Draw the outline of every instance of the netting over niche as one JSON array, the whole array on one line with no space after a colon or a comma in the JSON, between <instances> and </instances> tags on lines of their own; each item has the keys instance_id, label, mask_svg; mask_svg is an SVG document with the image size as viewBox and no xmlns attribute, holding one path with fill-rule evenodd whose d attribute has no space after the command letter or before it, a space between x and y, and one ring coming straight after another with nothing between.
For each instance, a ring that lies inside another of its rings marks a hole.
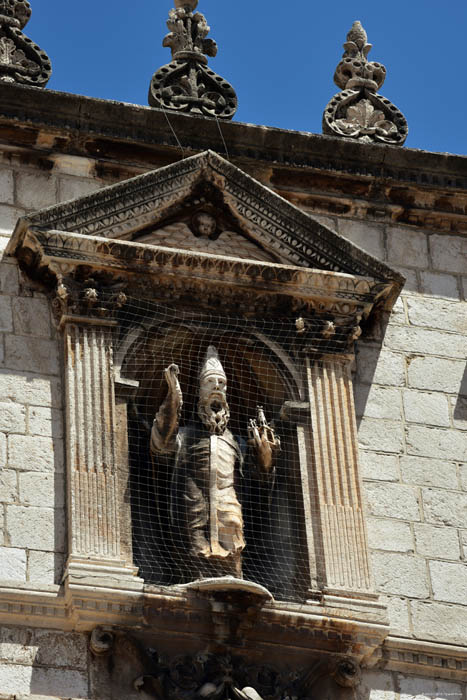
<instances>
[{"instance_id":1,"label":"netting over niche","mask_svg":"<svg viewBox=\"0 0 467 700\"><path fill-rule=\"evenodd\" d=\"M146 583L162 585L184 584L198 578L231 575L265 585L277 599L303 600L310 586L309 553L307 546L297 425L287 417L284 404L305 401L305 374L301 352L304 342L332 346L335 351L346 347L347 333L333 332L332 339L323 335L323 319L304 322L293 318L256 319L235 315L216 315L202 311L177 309L130 298L120 315L115 355L121 377L135 386L128 404L128 438L129 472L122 487L130 499L133 559Z\"/></svg>"}]
</instances>

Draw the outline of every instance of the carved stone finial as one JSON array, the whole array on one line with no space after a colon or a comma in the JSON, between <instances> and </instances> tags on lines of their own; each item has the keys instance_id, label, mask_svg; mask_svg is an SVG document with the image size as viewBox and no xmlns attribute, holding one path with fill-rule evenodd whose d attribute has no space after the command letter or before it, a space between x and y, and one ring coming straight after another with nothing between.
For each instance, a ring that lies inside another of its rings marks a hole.
<instances>
[{"instance_id":1,"label":"carved stone finial","mask_svg":"<svg viewBox=\"0 0 467 700\"><path fill-rule=\"evenodd\" d=\"M17 83L41 87L45 87L50 78L52 70L50 60L46 53L23 34L22 30L30 19L31 13L30 3L26 0L0 0L0 81L10 83Z\"/></svg>"},{"instance_id":2,"label":"carved stone finial","mask_svg":"<svg viewBox=\"0 0 467 700\"><path fill-rule=\"evenodd\" d=\"M198 4L198 0L175 0L175 9L170 10L167 25L170 31L163 41L163 46L172 48L172 62L160 68L153 76L150 86L148 99L151 106L184 113L218 117L224 119L232 119L237 109L237 98L233 87L221 77L208 68L207 56L215 57L217 53L217 45L214 40L206 38L210 29L203 14L194 11Z\"/></svg>"},{"instance_id":3,"label":"carved stone finial","mask_svg":"<svg viewBox=\"0 0 467 700\"><path fill-rule=\"evenodd\" d=\"M379 142L402 146L407 137L408 127L404 116L390 101L376 92L383 84L386 77L386 68L378 62L369 62L367 57L372 47L368 42L366 33L360 22L356 21L348 33L343 57L335 70L334 81L342 91L333 97L326 108L323 117L323 133L354 139L368 143Z\"/></svg>"}]
</instances>

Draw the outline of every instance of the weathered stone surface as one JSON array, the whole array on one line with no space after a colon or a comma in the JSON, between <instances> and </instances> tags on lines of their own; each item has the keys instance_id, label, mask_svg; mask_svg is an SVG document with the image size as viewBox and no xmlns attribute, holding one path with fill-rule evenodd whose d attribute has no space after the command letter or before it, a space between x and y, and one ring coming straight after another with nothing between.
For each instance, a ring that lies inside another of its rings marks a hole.
<instances>
[{"instance_id":1,"label":"weathered stone surface","mask_svg":"<svg viewBox=\"0 0 467 700\"><path fill-rule=\"evenodd\" d=\"M47 338L50 338L51 332L51 322L48 302L44 299L36 298L16 298L12 300L14 330L17 335L30 335Z\"/></svg>"},{"instance_id":2,"label":"weathered stone surface","mask_svg":"<svg viewBox=\"0 0 467 700\"><path fill-rule=\"evenodd\" d=\"M0 433L0 469L2 469L6 467L7 461L7 436L2 433Z\"/></svg>"},{"instance_id":3,"label":"weathered stone surface","mask_svg":"<svg viewBox=\"0 0 467 700\"><path fill-rule=\"evenodd\" d=\"M17 474L15 471L2 469L0 472L0 502L5 503L14 503L17 499L18 494L17 485Z\"/></svg>"},{"instance_id":4,"label":"weathered stone surface","mask_svg":"<svg viewBox=\"0 0 467 700\"><path fill-rule=\"evenodd\" d=\"M9 504L6 511L6 528L12 547L21 547L44 551L63 551L64 545L64 514L62 509L17 506Z\"/></svg>"},{"instance_id":5,"label":"weathered stone surface","mask_svg":"<svg viewBox=\"0 0 467 700\"><path fill-rule=\"evenodd\" d=\"M42 174L39 172L20 172L17 176L17 200L20 207L29 210L36 210L53 205L57 202L57 179L51 175Z\"/></svg>"},{"instance_id":6,"label":"weathered stone surface","mask_svg":"<svg viewBox=\"0 0 467 700\"><path fill-rule=\"evenodd\" d=\"M390 596L382 596L380 601L387 606L390 625L390 633L394 635L410 637L412 634L409 612L409 603L407 599Z\"/></svg>"},{"instance_id":7,"label":"weathered stone surface","mask_svg":"<svg viewBox=\"0 0 467 700\"><path fill-rule=\"evenodd\" d=\"M74 670L54 669L8 664L2 667L2 691L6 694L30 696L36 697L41 696L48 698L58 697L75 698L88 698L88 688L87 675L82 672Z\"/></svg>"},{"instance_id":8,"label":"weathered stone surface","mask_svg":"<svg viewBox=\"0 0 467 700\"><path fill-rule=\"evenodd\" d=\"M7 433L25 433L26 427L26 410L24 406L8 402L2 402L0 405L0 431Z\"/></svg>"},{"instance_id":9,"label":"weathered stone surface","mask_svg":"<svg viewBox=\"0 0 467 700\"><path fill-rule=\"evenodd\" d=\"M465 631L467 628L467 607L463 606L415 601L411 603L412 620L415 636L420 639L430 640L439 643L444 643L457 644L463 646L465 645Z\"/></svg>"},{"instance_id":10,"label":"weathered stone surface","mask_svg":"<svg viewBox=\"0 0 467 700\"><path fill-rule=\"evenodd\" d=\"M417 522L414 526L416 552L420 555L429 558L435 558L453 560L458 560L460 557L460 549L458 532L455 528L439 527Z\"/></svg>"},{"instance_id":11,"label":"weathered stone surface","mask_svg":"<svg viewBox=\"0 0 467 700\"><path fill-rule=\"evenodd\" d=\"M419 426L409 426L407 429L407 436L406 441L408 454L430 457L437 459L442 459L460 461L464 462L467 461L467 442L463 433L459 431L449 430L444 430L436 428L427 428Z\"/></svg>"},{"instance_id":12,"label":"weathered stone surface","mask_svg":"<svg viewBox=\"0 0 467 700\"><path fill-rule=\"evenodd\" d=\"M417 677L412 677L399 674L398 679L398 683L400 691L400 700L433 700L462 700L463 696L463 686L459 684L442 680Z\"/></svg>"},{"instance_id":13,"label":"weathered stone surface","mask_svg":"<svg viewBox=\"0 0 467 700\"><path fill-rule=\"evenodd\" d=\"M434 268L443 271L464 274L467 268L467 239L465 236L431 235L430 242L431 254Z\"/></svg>"},{"instance_id":14,"label":"weathered stone surface","mask_svg":"<svg viewBox=\"0 0 467 700\"><path fill-rule=\"evenodd\" d=\"M0 547L0 581L8 581L20 583L26 581L26 552L22 549L18 549L10 547Z\"/></svg>"},{"instance_id":15,"label":"weathered stone surface","mask_svg":"<svg viewBox=\"0 0 467 700\"><path fill-rule=\"evenodd\" d=\"M455 527L467 528L467 494L458 492L438 490L427 488L422 490L423 509L426 521L430 523Z\"/></svg>"},{"instance_id":16,"label":"weathered stone surface","mask_svg":"<svg viewBox=\"0 0 467 700\"><path fill-rule=\"evenodd\" d=\"M357 416L364 416L368 418L377 418L398 421L401 417L402 407L401 394L400 390L396 388L375 386L371 387L369 393L367 388L361 385L357 387L356 398L356 410Z\"/></svg>"},{"instance_id":17,"label":"weathered stone surface","mask_svg":"<svg viewBox=\"0 0 467 700\"><path fill-rule=\"evenodd\" d=\"M0 369L0 394L3 400L7 400L15 403L28 404L47 407L51 406L58 407L62 406L61 386L61 382L57 379L50 377L40 377L28 372L11 372L10 370Z\"/></svg>"},{"instance_id":18,"label":"weathered stone surface","mask_svg":"<svg viewBox=\"0 0 467 700\"><path fill-rule=\"evenodd\" d=\"M464 378L465 362L429 357L415 357L410 359L408 366L408 379L410 387L435 391L442 391L446 393L457 394L464 385Z\"/></svg>"},{"instance_id":19,"label":"weathered stone surface","mask_svg":"<svg viewBox=\"0 0 467 700\"><path fill-rule=\"evenodd\" d=\"M425 560L406 554L397 554L386 552L372 552L372 558L377 590L383 593L391 593L395 595L403 595L413 598L428 598L430 594Z\"/></svg>"},{"instance_id":20,"label":"weathered stone surface","mask_svg":"<svg viewBox=\"0 0 467 700\"><path fill-rule=\"evenodd\" d=\"M8 262L4 259L0 264L0 291L2 294L15 295L19 293L18 267L16 262Z\"/></svg>"},{"instance_id":21,"label":"weathered stone surface","mask_svg":"<svg viewBox=\"0 0 467 700\"><path fill-rule=\"evenodd\" d=\"M2 626L0 629L0 660L19 664L32 665L38 649L33 644L33 634L32 630L22 627L6 627Z\"/></svg>"},{"instance_id":22,"label":"weathered stone surface","mask_svg":"<svg viewBox=\"0 0 467 700\"><path fill-rule=\"evenodd\" d=\"M54 341L26 336L21 336L7 335L5 338L5 363L7 368L11 369L26 370L40 374L46 374L55 375L59 374L58 343Z\"/></svg>"},{"instance_id":23,"label":"weathered stone surface","mask_svg":"<svg viewBox=\"0 0 467 700\"><path fill-rule=\"evenodd\" d=\"M400 475L398 457L394 455L380 454L373 452L368 452L360 450L360 462L363 478L371 480L376 480L394 482L399 481Z\"/></svg>"},{"instance_id":24,"label":"weathered stone surface","mask_svg":"<svg viewBox=\"0 0 467 700\"><path fill-rule=\"evenodd\" d=\"M41 665L60 668L65 667L86 671L87 665L88 638L85 634L54 632L47 630L34 630L34 643L38 648L38 652L36 658L36 663Z\"/></svg>"},{"instance_id":25,"label":"weathered stone surface","mask_svg":"<svg viewBox=\"0 0 467 700\"><path fill-rule=\"evenodd\" d=\"M383 230L382 225L365 223L360 221L356 221L345 219L338 219L338 232L347 239L367 252L380 260L384 260L385 255L383 237Z\"/></svg>"},{"instance_id":26,"label":"weathered stone surface","mask_svg":"<svg viewBox=\"0 0 467 700\"><path fill-rule=\"evenodd\" d=\"M409 267L425 269L429 266L427 236L422 232L409 228L399 228L391 225L387 230L388 240L388 260L390 264L394 263Z\"/></svg>"},{"instance_id":27,"label":"weathered stone surface","mask_svg":"<svg viewBox=\"0 0 467 700\"><path fill-rule=\"evenodd\" d=\"M365 670L362 676L362 680L356 691L356 696L357 700L396 700L397 694L395 690L394 680L393 675L382 671L369 670Z\"/></svg>"},{"instance_id":28,"label":"weathered stone surface","mask_svg":"<svg viewBox=\"0 0 467 700\"><path fill-rule=\"evenodd\" d=\"M14 204L14 181L13 172L11 169L2 167L0 170L0 202L3 204Z\"/></svg>"},{"instance_id":29,"label":"weathered stone surface","mask_svg":"<svg viewBox=\"0 0 467 700\"><path fill-rule=\"evenodd\" d=\"M31 472L19 473L19 499L22 505L31 505L52 508L57 508L63 506L64 502L64 487L63 476L59 474Z\"/></svg>"},{"instance_id":30,"label":"weathered stone surface","mask_svg":"<svg viewBox=\"0 0 467 700\"><path fill-rule=\"evenodd\" d=\"M384 346L396 351L408 353L417 353L421 355L435 355L453 359L457 358L462 359L465 357L465 337L459 334L449 334L448 343L446 333L436 330L430 330L412 326L408 327L389 325L386 331L384 339Z\"/></svg>"},{"instance_id":31,"label":"weathered stone surface","mask_svg":"<svg viewBox=\"0 0 467 700\"><path fill-rule=\"evenodd\" d=\"M8 664L3 664L1 669L2 691L4 694L8 694L15 696L19 694L23 694L26 696L30 696L31 686L31 681L33 669L32 666Z\"/></svg>"},{"instance_id":32,"label":"weathered stone surface","mask_svg":"<svg viewBox=\"0 0 467 700\"><path fill-rule=\"evenodd\" d=\"M457 603L461 605L467 605L466 593L467 589L467 565L459 563L452 563L437 561L431 561L429 564L430 575L434 599L440 601L451 603Z\"/></svg>"},{"instance_id":33,"label":"weathered stone surface","mask_svg":"<svg viewBox=\"0 0 467 700\"><path fill-rule=\"evenodd\" d=\"M12 318L11 299L6 296L0 296L0 331L11 332L13 328L12 323Z\"/></svg>"},{"instance_id":34,"label":"weathered stone surface","mask_svg":"<svg viewBox=\"0 0 467 700\"><path fill-rule=\"evenodd\" d=\"M46 407L36 407L29 407L28 420L29 434L47 437L63 438L63 418L62 411Z\"/></svg>"},{"instance_id":35,"label":"weathered stone surface","mask_svg":"<svg viewBox=\"0 0 467 700\"><path fill-rule=\"evenodd\" d=\"M359 445L364 449L390 453L401 453L403 450L403 434L402 423L396 421L380 420L368 418L364 418L360 423L358 434Z\"/></svg>"},{"instance_id":36,"label":"weathered stone surface","mask_svg":"<svg viewBox=\"0 0 467 700\"><path fill-rule=\"evenodd\" d=\"M376 383L376 384L392 386L403 386L405 383L405 359L403 355L384 350L381 353L380 348L362 345L356 348L357 356L356 355L358 379L363 383L368 384Z\"/></svg>"},{"instance_id":37,"label":"weathered stone surface","mask_svg":"<svg viewBox=\"0 0 467 700\"><path fill-rule=\"evenodd\" d=\"M25 471L48 472L63 472L63 445L61 440L52 440L48 438L37 436L25 436L13 435L8 438L8 467Z\"/></svg>"},{"instance_id":38,"label":"weathered stone surface","mask_svg":"<svg viewBox=\"0 0 467 700\"><path fill-rule=\"evenodd\" d=\"M448 489L458 489L457 472L457 468L455 463L446 461L442 459L437 460L429 458L410 456L403 455L400 459L400 465L403 483L412 484L417 484L423 486L436 486Z\"/></svg>"},{"instance_id":39,"label":"weathered stone surface","mask_svg":"<svg viewBox=\"0 0 467 700\"><path fill-rule=\"evenodd\" d=\"M19 217L24 215L25 210L7 205L0 205L0 235L10 236L14 229ZM7 239L1 249L3 251L8 241Z\"/></svg>"},{"instance_id":40,"label":"weathered stone surface","mask_svg":"<svg viewBox=\"0 0 467 700\"><path fill-rule=\"evenodd\" d=\"M29 550L28 557L27 580L33 583L39 583L43 585L56 584L60 584L63 571L63 555L52 552Z\"/></svg>"},{"instance_id":41,"label":"weathered stone surface","mask_svg":"<svg viewBox=\"0 0 467 700\"><path fill-rule=\"evenodd\" d=\"M368 528L368 536L369 546L374 549L387 551L400 552L414 552L414 540L411 528L409 523L401 522L390 519L382 519L368 518L367 526Z\"/></svg>"},{"instance_id":42,"label":"weathered stone surface","mask_svg":"<svg viewBox=\"0 0 467 700\"><path fill-rule=\"evenodd\" d=\"M367 501L370 513L374 516L400 519L410 521L420 521L419 493L417 489L405 485L384 483L365 483L365 491L367 495Z\"/></svg>"},{"instance_id":43,"label":"weathered stone surface","mask_svg":"<svg viewBox=\"0 0 467 700\"><path fill-rule=\"evenodd\" d=\"M461 430L467 430L467 396L458 396L456 397L451 397L450 401L453 419L453 425L456 429Z\"/></svg>"},{"instance_id":44,"label":"weathered stone surface","mask_svg":"<svg viewBox=\"0 0 467 700\"><path fill-rule=\"evenodd\" d=\"M423 424L429 426L435 426L450 427L451 422L449 410L448 397L438 392L433 393L410 390L404 390L403 395L404 413L407 421Z\"/></svg>"},{"instance_id":45,"label":"weathered stone surface","mask_svg":"<svg viewBox=\"0 0 467 700\"><path fill-rule=\"evenodd\" d=\"M460 484L462 489L466 491L467 491L467 464L465 464L459 466L459 470Z\"/></svg>"},{"instance_id":46,"label":"weathered stone surface","mask_svg":"<svg viewBox=\"0 0 467 700\"><path fill-rule=\"evenodd\" d=\"M451 275L438 273L434 273L427 271L420 272L421 282L421 292L428 295L450 298L458 300L460 295L459 292L459 288L458 279Z\"/></svg>"},{"instance_id":47,"label":"weathered stone surface","mask_svg":"<svg viewBox=\"0 0 467 700\"><path fill-rule=\"evenodd\" d=\"M454 301L439 299L426 299L410 297L407 300L408 314L410 323L416 326L420 326L448 331L463 334L467 334L467 316L464 303L459 301Z\"/></svg>"},{"instance_id":48,"label":"weathered stone surface","mask_svg":"<svg viewBox=\"0 0 467 700\"><path fill-rule=\"evenodd\" d=\"M92 178L66 177L59 177L59 201L65 201L74 199L96 191L100 186L99 182ZM88 167L92 167L93 165L92 160Z\"/></svg>"}]
</instances>

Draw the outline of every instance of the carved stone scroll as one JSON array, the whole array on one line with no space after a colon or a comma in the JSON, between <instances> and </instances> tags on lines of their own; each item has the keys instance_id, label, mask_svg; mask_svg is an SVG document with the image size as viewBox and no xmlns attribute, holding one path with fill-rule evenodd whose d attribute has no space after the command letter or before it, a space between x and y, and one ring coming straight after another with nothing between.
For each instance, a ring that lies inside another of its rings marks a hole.
<instances>
[{"instance_id":1,"label":"carved stone scroll","mask_svg":"<svg viewBox=\"0 0 467 700\"><path fill-rule=\"evenodd\" d=\"M306 358L307 386L311 411L311 425L310 438L314 475L310 478L312 507L316 508L319 514L319 528L322 541L318 549L318 586L326 593L341 595L371 594L373 590L369 560L359 471L357 434L350 368L351 356L327 355L314 362L311 358Z\"/></svg>"},{"instance_id":2,"label":"carved stone scroll","mask_svg":"<svg viewBox=\"0 0 467 700\"><path fill-rule=\"evenodd\" d=\"M0 81L10 83L16 83L41 87L45 87L50 78L52 72L50 60L46 53L30 39L23 34L22 30L30 19L31 13L31 7L28 0L0 0Z\"/></svg>"}]
</instances>

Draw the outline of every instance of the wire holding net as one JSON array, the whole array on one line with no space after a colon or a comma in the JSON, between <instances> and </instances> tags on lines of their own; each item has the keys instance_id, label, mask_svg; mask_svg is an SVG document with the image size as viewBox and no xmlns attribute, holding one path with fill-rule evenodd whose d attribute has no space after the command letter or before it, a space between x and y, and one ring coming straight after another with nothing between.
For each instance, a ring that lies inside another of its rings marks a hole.
<instances>
[{"instance_id":1,"label":"wire holding net","mask_svg":"<svg viewBox=\"0 0 467 700\"><path fill-rule=\"evenodd\" d=\"M171 308L162 304L131 298L120 313L115 343L115 355L121 378L134 386L127 407L128 445L128 473L123 469L121 489L130 505L133 560L146 584L169 586L187 583L201 577L233 575L264 585L278 600L303 601L311 585L297 425L284 414L284 404L306 400L302 357L304 328L294 317L250 318L240 312L215 314L194 308ZM307 322L306 343L321 342L321 351L343 352L347 346L347 333L336 331L330 340L323 340L323 321ZM207 406L218 422L215 429L203 419L201 395L206 378L217 372L225 375L226 387L215 388L215 398L207 391ZM172 367L183 399L180 408L170 406L170 379L166 370ZM268 441L270 462L259 451L257 437ZM153 428L156 415L159 428ZM222 404L222 391L227 403ZM220 442L211 439L216 434Z\"/></svg>"}]
</instances>

